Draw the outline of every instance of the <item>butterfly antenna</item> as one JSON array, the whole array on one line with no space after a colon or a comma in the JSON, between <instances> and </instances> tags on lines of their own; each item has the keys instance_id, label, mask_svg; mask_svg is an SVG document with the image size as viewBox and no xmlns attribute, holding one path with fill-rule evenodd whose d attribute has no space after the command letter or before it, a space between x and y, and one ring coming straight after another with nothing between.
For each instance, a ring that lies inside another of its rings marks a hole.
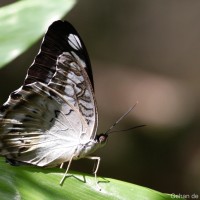
<instances>
[{"instance_id":1,"label":"butterfly antenna","mask_svg":"<svg viewBox=\"0 0 200 200\"><path fill-rule=\"evenodd\" d=\"M111 133L122 132L128 131L138 128L144 127L147 125L137 125L139 126L135 126L127 129L118 130L110 131L109 134Z\"/></svg>"},{"instance_id":2,"label":"butterfly antenna","mask_svg":"<svg viewBox=\"0 0 200 200\"><path fill-rule=\"evenodd\" d=\"M124 117L128 115L136 106L138 104L138 100L130 109L129 107L129 110L125 113L111 126L105 133L107 136L113 128L123 119L124 119Z\"/></svg>"}]
</instances>

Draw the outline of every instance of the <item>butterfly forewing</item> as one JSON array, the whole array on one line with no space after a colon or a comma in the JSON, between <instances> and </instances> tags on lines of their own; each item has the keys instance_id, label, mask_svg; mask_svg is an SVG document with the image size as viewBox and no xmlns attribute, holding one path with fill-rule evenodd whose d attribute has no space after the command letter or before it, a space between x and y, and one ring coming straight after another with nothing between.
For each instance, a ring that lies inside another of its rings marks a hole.
<instances>
[{"instance_id":1,"label":"butterfly forewing","mask_svg":"<svg viewBox=\"0 0 200 200\"><path fill-rule=\"evenodd\" d=\"M7 102L1 107L0 118L0 154L5 156L9 159L41 166L53 166L69 160L73 154L77 151L79 145L86 143L95 137L97 125L97 114L93 90L92 72L88 55L84 45L78 34L75 30L68 22L56 21L49 28L43 40L41 49L34 62L29 69L23 86L11 94Z\"/></svg>"}]
</instances>

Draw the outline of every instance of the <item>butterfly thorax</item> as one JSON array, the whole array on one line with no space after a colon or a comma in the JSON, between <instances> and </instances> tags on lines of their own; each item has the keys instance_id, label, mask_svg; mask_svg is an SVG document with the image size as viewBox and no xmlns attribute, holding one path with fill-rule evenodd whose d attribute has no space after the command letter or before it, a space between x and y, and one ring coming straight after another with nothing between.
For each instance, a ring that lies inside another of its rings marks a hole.
<instances>
[{"instance_id":1,"label":"butterfly thorax","mask_svg":"<svg viewBox=\"0 0 200 200\"><path fill-rule=\"evenodd\" d=\"M73 159L75 160L83 158L91 154L97 150L98 149L103 147L106 143L107 139L107 135L101 134L99 136L98 134L94 140L91 140L86 143L83 143L78 145L76 151L75 151Z\"/></svg>"}]
</instances>

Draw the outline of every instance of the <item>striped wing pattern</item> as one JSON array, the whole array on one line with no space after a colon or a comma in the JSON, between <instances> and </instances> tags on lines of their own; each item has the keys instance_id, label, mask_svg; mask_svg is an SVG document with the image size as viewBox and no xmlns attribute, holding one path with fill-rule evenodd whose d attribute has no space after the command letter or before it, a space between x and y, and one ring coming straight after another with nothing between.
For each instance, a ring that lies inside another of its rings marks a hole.
<instances>
[{"instance_id":1,"label":"striped wing pattern","mask_svg":"<svg viewBox=\"0 0 200 200\"><path fill-rule=\"evenodd\" d=\"M11 93L7 101L0 109L0 154L4 156L12 163L19 162L27 163L40 166L54 166L70 160L72 154L76 160L83 154L83 146L91 142L94 143L94 139L96 134L97 122L97 114L96 105L93 92L93 85L92 72L88 55L85 47L80 37L74 28L68 22L56 21L49 28L45 36L39 53L30 67L23 86Z\"/></svg>"}]
</instances>

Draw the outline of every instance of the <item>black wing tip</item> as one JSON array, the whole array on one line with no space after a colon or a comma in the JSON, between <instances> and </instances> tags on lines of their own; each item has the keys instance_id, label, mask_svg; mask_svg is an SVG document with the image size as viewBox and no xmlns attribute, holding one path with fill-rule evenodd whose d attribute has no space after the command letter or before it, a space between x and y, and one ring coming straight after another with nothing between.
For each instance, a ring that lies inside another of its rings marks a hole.
<instances>
[{"instance_id":1,"label":"black wing tip","mask_svg":"<svg viewBox=\"0 0 200 200\"><path fill-rule=\"evenodd\" d=\"M57 20L53 22L52 23L50 26L59 25L67 25L65 24L72 26L72 25L69 21L63 20Z\"/></svg>"},{"instance_id":2,"label":"black wing tip","mask_svg":"<svg viewBox=\"0 0 200 200\"><path fill-rule=\"evenodd\" d=\"M53 31L57 30L66 32L67 33L77 33L75 34L79 35L78 33L71 23L65 20L59 20L55 21L49 26L48 31Z\"/></svg>"}]
</instances>

